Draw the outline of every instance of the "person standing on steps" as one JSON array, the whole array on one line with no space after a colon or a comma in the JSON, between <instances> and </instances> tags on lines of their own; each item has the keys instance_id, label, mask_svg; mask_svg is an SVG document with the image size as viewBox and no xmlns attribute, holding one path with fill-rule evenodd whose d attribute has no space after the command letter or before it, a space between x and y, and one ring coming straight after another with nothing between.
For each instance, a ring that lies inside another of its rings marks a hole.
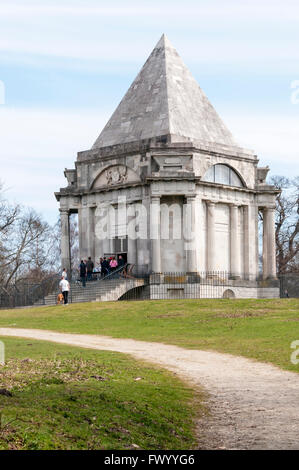
<instances>
[{"instance_id":1,"label":"person standing on steps","mask_svg":"<svg viewBox=\"0 0 299 470\"><path fill-rule=\"evenodd\" d=\"M64 305L67 305L68 303L68 294L70 289L70 285L68 281L62 276L59 285L61 291L64 299Z\"/></svg>"},{"instance_id":2,"label":"person standing on steps","mask_svg":"<svg viewBox=\"0 0 299 470\"><path fill-rule=\"evenodd\" d=\"M104 259L101 257L99 261L100 266L101 270L101 278L104 277L105 269L104 263Z\"/></svg>"},{"instance_id":3,"label":"person standing on steps","mask_svg":"<svg viewBox=\"0 0 299 470\"><path fill-rule=\"evenodd\" d=\"M118 260L118 268L124 267L125 265L125 261L122 255L119 255ZM119 272L120 277L121 276L125 276L125 267L123 270Z\"/></svg>"},{"instance_id":4,"label":"person standing on steps","mask_svg":"<svg viewBox=\"0 0 299 470\"><path fill-rule=\"evenodd\" d=\"M80 273L80 277L82 284L83 287L86 287L86 265L82 259L79 267Z\"/></svg>"},{"instance_id":5,"label":"person standing on steps","mask_svg":"<svg viewBox=\"0 0 299 470\"><path fill-rule=\"evenodd\" d=\"M112 259L111 259L109 264L111 272L114 272L117 268L118 264L117 261L113 255Z\"/></svg>"},{"instance_id":6,"label":"person standing on steps","mask_svg":"<svg viewBox=\"0 0 299 470\"><path fill-rule=\"evenodd\" d=\"M87 276L87 281L91 281L92 279L92 275L94 267L94 264L92 260L91 261L91 257L88 257L88 260L86 264Z\"/></svg>"},{"instance_id":7,"label":"person standing on steps","mask_svg":"<svg viewBox=\"0 0 299 470\"><path fill-rule=\"evenodd\" d=\"M66 268L63 268L62 275L63 278L67 280L68 278Z\"/></svg>"},{"instance_id":8,"label":"person standing on steps","mask_svg":"<svg viewBox=\"0 0 299 470\"><path fill-rule=\"evenodd\" d=\"M110 268L108 260L107 260L105 256L103 259L102 267L103 271L103 277L104 277L109 274L110 270Z\"/></svg>"}]
</instances>

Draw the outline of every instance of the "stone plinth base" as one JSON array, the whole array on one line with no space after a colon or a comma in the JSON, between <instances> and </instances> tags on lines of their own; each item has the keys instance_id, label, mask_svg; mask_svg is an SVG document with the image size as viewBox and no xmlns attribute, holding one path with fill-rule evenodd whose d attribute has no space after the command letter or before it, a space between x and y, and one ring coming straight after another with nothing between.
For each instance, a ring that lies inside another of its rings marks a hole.
<instances>
[{"instance_id":1,"label":"stone plinth base","mask_svg":"<svg viewBox=\"0 0 299 470\"><path fill-rule=\"evenodd\" d=\"M210 285L198 283L183 283L155 284L147 286L149 290L149 297L151 300L166 299L180 299L221 298L250 298L254 299L265 298L279 298L280 294L279 286L260 286L256 283L244 281L244 285L239 281L237 286L232 282L230 282L225 285Z\"/></svg>"}]
</instances>

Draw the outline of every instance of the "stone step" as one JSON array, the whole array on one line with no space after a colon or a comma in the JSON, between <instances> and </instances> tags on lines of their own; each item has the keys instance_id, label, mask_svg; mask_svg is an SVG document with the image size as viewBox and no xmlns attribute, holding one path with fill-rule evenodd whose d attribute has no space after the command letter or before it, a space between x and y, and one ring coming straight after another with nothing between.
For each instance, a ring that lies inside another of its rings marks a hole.
<instances>
[{"instance_id":1,"label":"stone step","mask_svg":"<svg viewBox=\"0 0 299 470\"><path fill-rule=\"evenodd\" d=\"M129 290L145 283L142 279L111 279L104 281L93 281L89 285L87 282L86 287L80 286L74 283L71 283L71 291L69 295L69 299L72 303L94 301L103 301L116 300ZM57 296L59 291L58 286L56 291L46 296L45 299L41 299L34 304L36 305L55 305L57 301Z\"/></svg>"}]
</instances>

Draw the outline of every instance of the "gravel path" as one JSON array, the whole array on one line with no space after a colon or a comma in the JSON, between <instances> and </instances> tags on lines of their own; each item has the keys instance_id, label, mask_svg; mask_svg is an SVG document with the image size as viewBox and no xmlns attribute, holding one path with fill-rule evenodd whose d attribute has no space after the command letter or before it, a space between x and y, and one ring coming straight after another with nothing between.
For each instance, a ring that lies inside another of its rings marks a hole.
<instances>
[{"instance_id":1,"label":"gravel path","mask_svg":"<svg viewBox=\"0 0 299 470\"><path fill-rule=\"evenodd\" d=\"M193 385L203 387L209 392L209 405L212 417L198 423L199 437L199 449L225 448L230 449L299 449L299 374L284 371L274 366L227 354L196 350L189 350L174 346L126 339L116 339L104 336L58 333L50 331L33 329L0 328L0 335L21 337L49 341L87 348L116 351L129 354L138 359L146 360L159 365L173 372Z\"/></svg>"}]
</instances>

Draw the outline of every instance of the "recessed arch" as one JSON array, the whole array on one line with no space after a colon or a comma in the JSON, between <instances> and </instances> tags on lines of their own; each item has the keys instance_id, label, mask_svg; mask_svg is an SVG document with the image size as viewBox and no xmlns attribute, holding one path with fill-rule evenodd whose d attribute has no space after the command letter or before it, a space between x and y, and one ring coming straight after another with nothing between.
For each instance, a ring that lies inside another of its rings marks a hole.
<instances>
[{"instance_id":1,"label":"recessed arch","mask_svg":"<svg viewBox=\"0 0 299 470\"><path fill-rule=\"evenodd\" d=\"M232 167L230 165L219 163L209 167L202 179L202 181L209 182L237 187L244 187L246 186L244 181L240 174Z\"/></svg>"},{"instance_id":2,"label":"recessed arch","mask_svg":"<svg viewBox=\"0 0 299 470\"><path fill-rule=\"evenodd\" d=\"M123 164L115 164L101 169L95 177L89 189L94 189L98 188L123 184L140 181L140 178L136 172L129 167Z\"/></svg>"},{"instance_id":3,"label":"recessed arch","mask_svg":"<svg viewBox=\"0 0 299 470\"><path fill-rule=\"evenodd\" d=\"M223 293L223 298L226 299L231 299L236 297L234 292L230 289L226 289Z\"/></svg>"}]
</instances>

